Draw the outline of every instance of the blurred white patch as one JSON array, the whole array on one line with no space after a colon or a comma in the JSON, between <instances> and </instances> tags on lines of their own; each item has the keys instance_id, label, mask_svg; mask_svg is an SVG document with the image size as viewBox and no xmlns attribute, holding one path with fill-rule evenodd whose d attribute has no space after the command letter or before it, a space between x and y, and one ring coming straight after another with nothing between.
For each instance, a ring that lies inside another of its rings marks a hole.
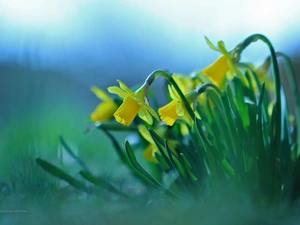
<instances>
[{"instance_id":1,"label":"blurred white patch","mask_svg":"<svg viewBox=\"0 0 300 225\"><path fill-rule=\"evenodd\" d=\"M32 1L24 0L0 0L0 7L1 17L10 23L16 23L25 25L30 26L42 26L56 24L60 23L69 18L76 8L76 4L70 1L46 0L30 0Z\"/></svg>"}]
</instances>

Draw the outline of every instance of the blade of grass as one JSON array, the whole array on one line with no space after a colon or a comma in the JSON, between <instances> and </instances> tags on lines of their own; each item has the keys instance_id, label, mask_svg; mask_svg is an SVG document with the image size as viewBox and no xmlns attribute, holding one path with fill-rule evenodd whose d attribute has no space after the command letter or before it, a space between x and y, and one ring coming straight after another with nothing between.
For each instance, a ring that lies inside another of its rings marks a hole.
<instances>
[{"instance_id":1,"label":"blade of grass","mask_svg":"<svg viewBox=\"0 0 300 225\"><path fill-rule=\"evenodd\" d=\"M85 171L89 171L88 167L86 165L80 158L75 155L69 146L61 135L59 137L61 143L64 148L73 159L75 159L75 160Z\"/></svg>"},{"instance_id":2,"label":"blade of grass","mask_svg":"<svg viewBox=\"0 0 300 225\"><path fill-rule=\"evenodd\" d=\"M96 177L92 174L89 172L85 171L81 171L79 172L81 176L90 182L104 189L114 193L123 197L127 199L133 199L133 198L122 192L114 187L113 185L106 181L100 178Z\"/></svg>"},{"instance_id":3,"label":"blade of grass","mask_svg":"<svg viewBox=\"0 0 300 225\"><path fill-rule=\"evenodd\" d=\"M59 178L66 181L67 182L71 185L77 188L82 190L87 191L87 189L84 183L74 178L59 168L54 165L43 160L39 158L36 158L36 161L38 164L40 166L46 171Z\"/></svg>"}]
</instances>

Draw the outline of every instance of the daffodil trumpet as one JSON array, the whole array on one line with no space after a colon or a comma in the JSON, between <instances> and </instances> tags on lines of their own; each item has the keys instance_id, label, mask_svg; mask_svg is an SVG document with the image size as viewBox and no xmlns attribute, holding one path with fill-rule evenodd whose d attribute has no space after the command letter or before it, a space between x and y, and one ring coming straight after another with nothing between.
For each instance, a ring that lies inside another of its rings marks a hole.
<instances>
[{"instance_id":1,"label":"daffodil trumpet","mask_svg":"<svg viewBox=\"0 0 300 225\"><path fill-rule=\"evenodd\" d=\"M223 85L226 80L225 78L227 78L227 80L232 80L234 76L238 76L236 75L242 76L242 74L239 69L237 65L240 59L240 55L227 50L223 41L219 41L217 47L212 44L210 40L206 37L205 38L207 43L210 48L222 54L217 60L210 65L203 69L202 72L205 76L209 78L209 80L219 87L223 86Z\"/></svg>"},{"instance_id":2,"label":"daffodil trumpet","mask_svg":"<svg viewBox=\"0 0 300 225\"><path fill-rule=\"evenodd\" d=\"M147 84L145 83L137 90L134 92L121 81L117 80L120 86L120 87L115 86L107 88L110 93L116 94L123 99L123 102L113 115L114 115L116 121L126 126L130 126L133 121L137 115L146 122L151 125L153 124L153 117L158 120L160 120L156 112L150 107L149 102L144 100L147 99L146 90L147 92Z\"/></svg>"}]
</instances>

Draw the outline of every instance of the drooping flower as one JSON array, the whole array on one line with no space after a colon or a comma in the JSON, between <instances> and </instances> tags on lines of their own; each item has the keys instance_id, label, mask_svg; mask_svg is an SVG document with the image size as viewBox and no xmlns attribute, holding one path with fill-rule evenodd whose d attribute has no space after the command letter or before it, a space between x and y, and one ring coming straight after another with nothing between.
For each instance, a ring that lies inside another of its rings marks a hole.
<instances>
[{"instance_id":1,"label":"drooping flower","mask_svg":"<svg viewBox=\"0 0 300 225\"><path fill-rule=\"evenodd\" d=\"M102 102L98 104L98 105L95 109L91 114L90 116L91 120L95 122L108 121L112 119L113 117L113 113L117 110L118 106L112 98L101 89L95 86L93 86L92 85L91 90Z\"/></svg>"},{"instance_id":2,"label":"drooping flower","mask_svg":"<svg viewBox=\"0 0 300 225\"><path fill-rule=\"evenodd\" d=\"M206 41L210 48L221 53L223 55L220 57L213 63L204 69L203 68L202 73L210 79L215 85L220 86L221 86L226 74L227 79L231 80L235 76L240 73L239 69L238 69L236 64L238 60L239 59L233 59L231 52L227 50L223 41L219 41L218 43L218 47L215 47L207 37L205 37Z\"/></svg>"},{"instance_id":3,"label":"drooping flower","mask_svg":"<svg viewBox=\"0 0 300 225\"><path fill-rule=\"evenodd\" d=\"M121 87L114 86L107 88L110 93L116 94L120 97L124 99L124 101L113 115L118 122L124 125L129 126L137 115L149 124L152 125L153 121L152 115L153 116L158 120L159 120L159 118L157 114L144 100L146 98L145 91L145 85L141 86L139 89L134 92L121 81L117 80L120 86Z\"/></svg>"},{"instance_id":4,"label":"drooping flower","mask_svg":"<svg viewBox=\"0 0 300 225\"><path fill-rule=\"evenodd\" d=\"M179 117L181 117L191 125L192 121L180 97L173 86L169 85L168 84L168 88L172 101L167 104L159 109L158 112L160 116L162 121L164 121L167 125L172 126L176 121ZM186 94L185 96L189 103L192 103L192 97L190 94Z\"/></svg>"},{"instance_id":5,"label":"drooping flower","mask_svg":"<svg viewBox=\"0 0 300 225\"><path fill-rule=\"evenodd\" d=\"M155 153L160 154L160 153L155 143L155 142L151 136L150 132L147 129L145 125L140 125L139 124L138 129L143 138L148 141L149 145L146 148L143 153L144 158L149 161L154 163L158 163L158 161L155 156ZM177 145L179 145L178 141L174 140L168 140L168 144L170 148L171 149L175 149ZM160 134L158 135L164 136L161 132L157 131Z\"/></svg>"}]
</instances>

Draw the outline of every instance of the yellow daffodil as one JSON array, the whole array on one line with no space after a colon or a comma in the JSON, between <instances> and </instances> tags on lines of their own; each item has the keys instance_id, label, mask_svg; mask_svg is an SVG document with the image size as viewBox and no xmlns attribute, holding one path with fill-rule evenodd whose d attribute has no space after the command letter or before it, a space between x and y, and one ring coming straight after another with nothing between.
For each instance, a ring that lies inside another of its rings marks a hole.
<instances>
[{"instance_id":1,"label":"yellow daffodil","mask_svg":"<svg viewBox=\"0 0 300 225\"><path fill-rule=\"evenodd\" d=\"M117 110L118 106L113 99L102 90L100 88L93 86L92 85L91 90L92 92L102 101L91 114L90 116L91 120L95 122L106 121L111 120L113 117L113 113Z\"/></svg>"},{"instance_id":2,"label":"yellow daffodil","mask_svg":"<svg viewBox=\"0 0 300 225\"><path fill-rule=\"evenodd\" d=\"M118 122L124 125L129 126L137 115L149 124L152 125L153 121L152 115L153 116L158 120L159 120L159 118L157 114L144 100L146 96L145 93L145 85L141 86L139 89L134 92L129 88L121 81L117 80L119 83L120 87L115 86L107 88L110 93L116 94L120 97L124 99L123 103L121 105L113 115Z\"/></svg>"},{"instance_id":3,"label":"yellow daffodil","mask_svg":"<svg viewBox=\"0 0 300 225\"><path fill-rule=\"evenodd\" d=\"M138 129L143 138L149 142L149 144L146 149L143 153L144 158L149 161L154 163L158 163L158 161L155 156L155 153L161 154L160 153L153 139L150 134L145 125L140 125L139 124ZM173 140L168 140L168 142L170 149L175 149L177 144L179 144L177 141Z\"/></svg>"},{"instance_id":4,"label":"yellow daffodil","mask_svg":"<svg viewBox=\"0 0 300 225\"><path fill-rule=\"evenodd\" d=\"M158 163L158 161L155 156L155 152L158 152L158 150L155 144L151 144L151 142L143 153L143 157L150 162L157 163Z\"/></svg>"},{"instance_id":5,"label":"yellow daffodil","mask_svg":"<svg viewBox=\"0 0 300 225\"><path fill-rule=\"evenodd\" d=\"M256 73L259 81L261 85L264 81L265 85L265 88L269 91L273 91L275 89L275 85L273 80L269 77L269 67L263 64L264 65L262 65L256 69L255 70Z\"/></svg>"},{"instance_id":6,"label":"yellow daffodil","mask_svg":"<svg viewBox=\"0 0 300 225\"><path fill-rule=\"evenodd\" d=\"M226 74L229 80L231 80L236 74L240 73L237 67L236 63L232 57L230 52L225 48L225 44L221 41L218 42L218 47L215 47L207 37L205 37L206 41L210 48L221 53L223 55L220 57L213 63L204 69L203 68L202 73L210 79L215 85L220 86L221 86Z\"/></svg>"},{"instance_id":7,"label":"yellow daffodil","mask_svg":"<svg viewBox=\"0 0 300 225\"><path fill-rule=\"evenodd\" d=\"M189 123L191 123L192 122L190 117L182 101L182 100L176 91L173 86L168 85L168 88L172 101L166 105L160 108L159 108L158 112L160 116L162 121L164 121L167 125L172 126L176 121L179 117L183 117L183 119ZM192 103L192 96L188 94L186 95L185 95L188 101L188 102Z\"/></svg>"},{"instance_id":8,"label":"yellow daffodil","mask_svg":"<svg viewBox=\"0 0 300 225\"><path fill-rule=\"evenodd\" d=\"M195 83L192 79L191 77L182 75L174 74L173 73L172 77L175 81L184 95L189 93L193 91L195 88Z\"/></svg>"}]
</instances>

